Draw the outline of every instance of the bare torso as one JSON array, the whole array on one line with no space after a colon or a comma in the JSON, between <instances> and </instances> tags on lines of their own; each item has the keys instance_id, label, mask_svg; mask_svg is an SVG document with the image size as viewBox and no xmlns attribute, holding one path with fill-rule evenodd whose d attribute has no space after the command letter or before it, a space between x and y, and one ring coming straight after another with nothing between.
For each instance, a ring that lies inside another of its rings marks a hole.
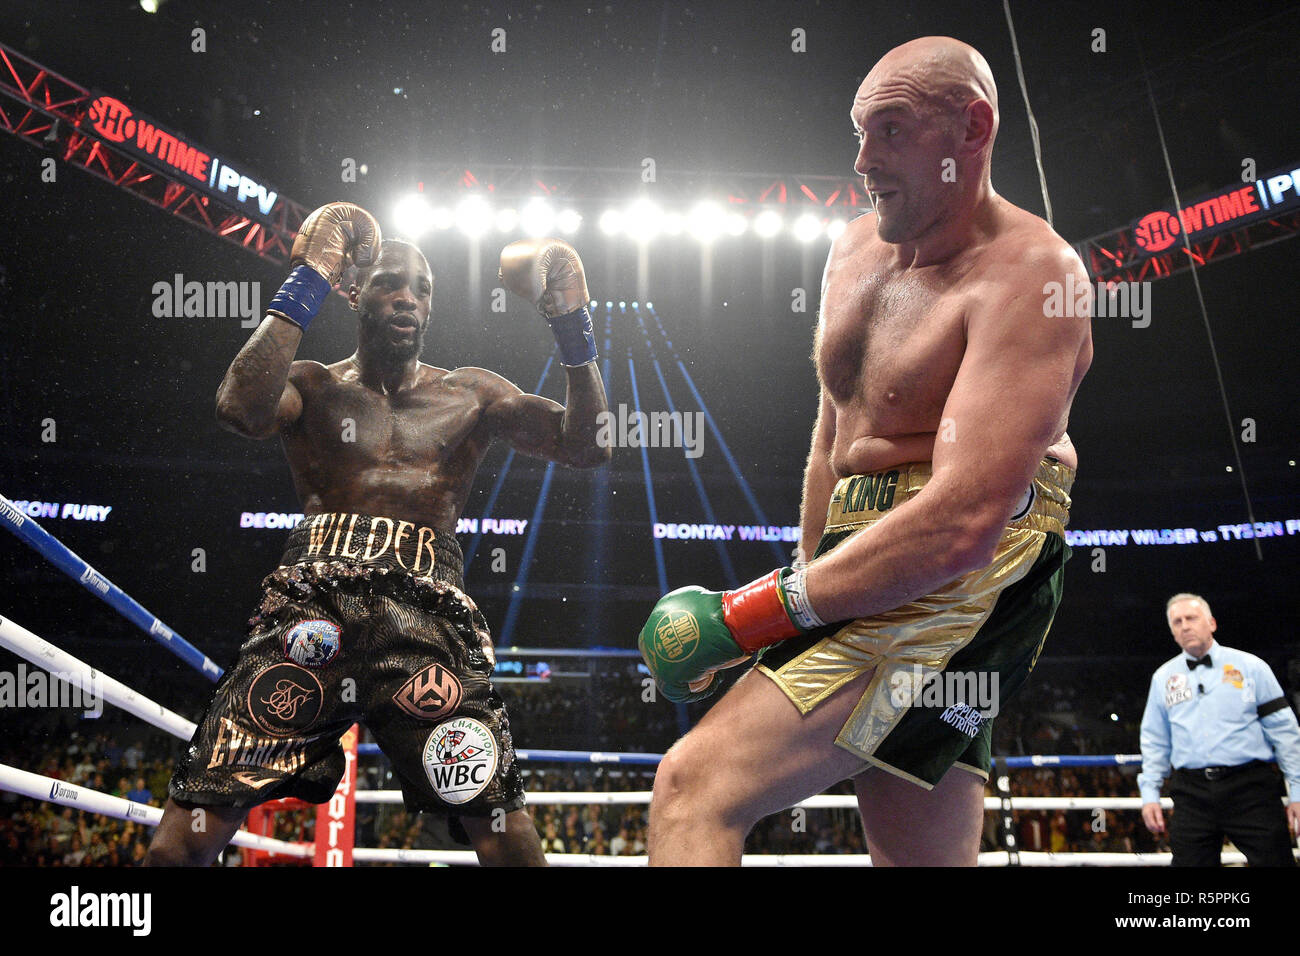
<instances>
[{"instance_id":1,"label":"bare torso","mask_svg":"<svg viewBox=\"0 0 1300 956\"><path fill-rule=\"evenodd\" d=\"M479 464L491 441L482 425L485 397L482 380L492 373L470 368L450 371L421 364L414 386L387 394L361 384L358 368L351 359L325 366L312 362L296 362L289 377L302 395L302 416L281 435L304 513L349 512L383 515L453 532Z\"/></svg>"},{"instance_id":2,"label":"bare torso","mask_svg":"<svg viewBox=\"0 0 1300 956\"><path fill-rule=\"evenodd\" d=\"M835 435L831 455L831 468L838 477L869 472L907 462L932 460L935 440L943 426L943 411L965 352L965 319L985 284L997 281L996 267L1051 232L1044 222L998 199L997 232L984 243L938 265L902 268L895 264L895 248L877 237L873 214L856 219L837 244L827 269L817 352L818 374L835 407ZM1066 432L1066 417L1063 413L1056 439L1044 453L1076 468L1078 458Z\"/></svg>"}]
</instances>

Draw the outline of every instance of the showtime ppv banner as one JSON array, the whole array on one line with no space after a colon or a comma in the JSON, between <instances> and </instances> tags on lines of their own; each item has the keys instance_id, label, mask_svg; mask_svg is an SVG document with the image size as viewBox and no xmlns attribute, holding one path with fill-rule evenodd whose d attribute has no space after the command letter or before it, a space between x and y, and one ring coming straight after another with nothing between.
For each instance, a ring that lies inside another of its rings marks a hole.
<instances>
[{"instance_id":1,"label":"showtime ppv banner","mask_svg":"<svg viewBox=\"0 0 1300 956\"><path fill-rule=\"evenodd\" d=\"M164 127L116 98L96 92L91 107L78 125L81 129L136 157L144 165L202 192L243 213L269 224L279 193L268 185L241 172L236 166L197 144L187 136Z\"/></svg>"},{"instance_id":2,"label":"showtime ppv banner","mask_svg":"<svg viewBox=\"0 0 1300 956\"><path fill-rule=\"evenodd\" d=\"M1148 213L1134 224L1131 231L1133 240L1139 250L1148 255L1155 255L1170 249L1184 232L1190 243L1261 220L1270 218L1300 209L1300 168L1276 170L1251 183L1234 185L1195 198L1181 205Z\"/></svg>"}]
</instances>

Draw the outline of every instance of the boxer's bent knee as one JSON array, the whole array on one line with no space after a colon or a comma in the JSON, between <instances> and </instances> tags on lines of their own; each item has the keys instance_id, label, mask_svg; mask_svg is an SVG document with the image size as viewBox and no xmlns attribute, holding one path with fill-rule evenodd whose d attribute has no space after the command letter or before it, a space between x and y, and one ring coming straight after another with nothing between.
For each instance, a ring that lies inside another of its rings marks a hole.
<instances>
[{"instance_id":1,"label":"boxer's bent knee","mask_svg":"<svg viewBox=\"0 0 1300 956\"><path fill-rule=\"evenodd\" d=\"M144 860L144 867L196 867L209 865L208 853L205 848L201 853L198 849L188 847L179 840L164 838L155 840L147 850Z\"/></svg>"},{"instance_id":2,"label":"boxer's bent knee","mask_svg":"<svg viewBox=\"0 0 1300 956\"><path fill-rule=\"evenodd\" d=\"M245 808L217 807L181 803L169 798L146 854L144 864L148 866L181 866L190 867L211 865L241 827L249 811Z\"/></svg>"},{"instance_id":3,"label":"boxer's bent knee","mask_svg":"<svg viewBox=\"0 0 1300 956\"><path fill-rule=\"evenodd\" d=\"M750 827L756 822L757 816L751 813L742 795L746 791L739 780L733 779L733 772L716 743L696 730L683 738L668 751L657 770L652 794L651 815L664 822L687 816L694 820L706 819L718 825L733 827Z\"/></svg>"}]
</instances>

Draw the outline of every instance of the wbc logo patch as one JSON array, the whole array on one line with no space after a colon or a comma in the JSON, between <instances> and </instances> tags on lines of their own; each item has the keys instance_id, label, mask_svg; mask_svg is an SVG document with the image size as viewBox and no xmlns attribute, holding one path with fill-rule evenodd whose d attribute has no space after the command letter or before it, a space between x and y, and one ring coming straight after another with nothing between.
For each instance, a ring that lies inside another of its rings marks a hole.
<instances>
[{"instance_id":1,"label":"wbc logo patch","mask_svg":"<svg viewBox=\"0 0 1300 956\"><path fill-rule=\"evenodd\" d=\"M1167 680L1165 688L1165 703L1167 707L1192 699L1192 692L1186 674L1172 674Z\"/></svg>"},{"instance_id":2,"label":"wbc logo patch","mask_svg":"<svg viewBox=\"0 0 1300 956\"><path fill-rule=\"evenodd\" d=\"M449 804L461 805L469 802L485 790L495 775L499 758L499 751L494 737L488 728L473 718L459 718L442 723L431 733L424 748L423 761L429 782L439 797Z\"/></svg>"},{"instance_id":3,"label":"wbc logo patch","mask_svg":"<svg viewBox=\"0 0 1300 956\"><path fill-rule=\"evenodd\" d=\"M421 720L434 720L453 714L459 706L463 695L463 686L455 674L440 664L434 663L415 673L391 698L399 708L413 718Z\"/></svg>"}]
</instances>

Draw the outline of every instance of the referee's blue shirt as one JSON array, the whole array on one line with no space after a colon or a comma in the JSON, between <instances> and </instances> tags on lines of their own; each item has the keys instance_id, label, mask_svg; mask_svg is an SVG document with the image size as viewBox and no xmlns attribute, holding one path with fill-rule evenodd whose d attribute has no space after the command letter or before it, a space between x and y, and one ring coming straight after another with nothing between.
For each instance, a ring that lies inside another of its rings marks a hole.
<instances>
[{"instance_id":1,"label":"referee's blue shirt","mask_svg":"<svg viewBox=\"0 0 1300 956\"><path fill-rule=\"evenodd\" d=\"M1137 778L1143 803L1158 802L1162 785L1172 768L1183 769L1241 765L1254 760L1276 760L1290 786L1292 799L1300 799L1300 725L1271 669L1257 656L1212 642L1206 656L1211 663L1188 667L1197 660L1184 652L1163 665L1154 673L1139 735L1144 768Z\"/></svg>"}]
</instances>

